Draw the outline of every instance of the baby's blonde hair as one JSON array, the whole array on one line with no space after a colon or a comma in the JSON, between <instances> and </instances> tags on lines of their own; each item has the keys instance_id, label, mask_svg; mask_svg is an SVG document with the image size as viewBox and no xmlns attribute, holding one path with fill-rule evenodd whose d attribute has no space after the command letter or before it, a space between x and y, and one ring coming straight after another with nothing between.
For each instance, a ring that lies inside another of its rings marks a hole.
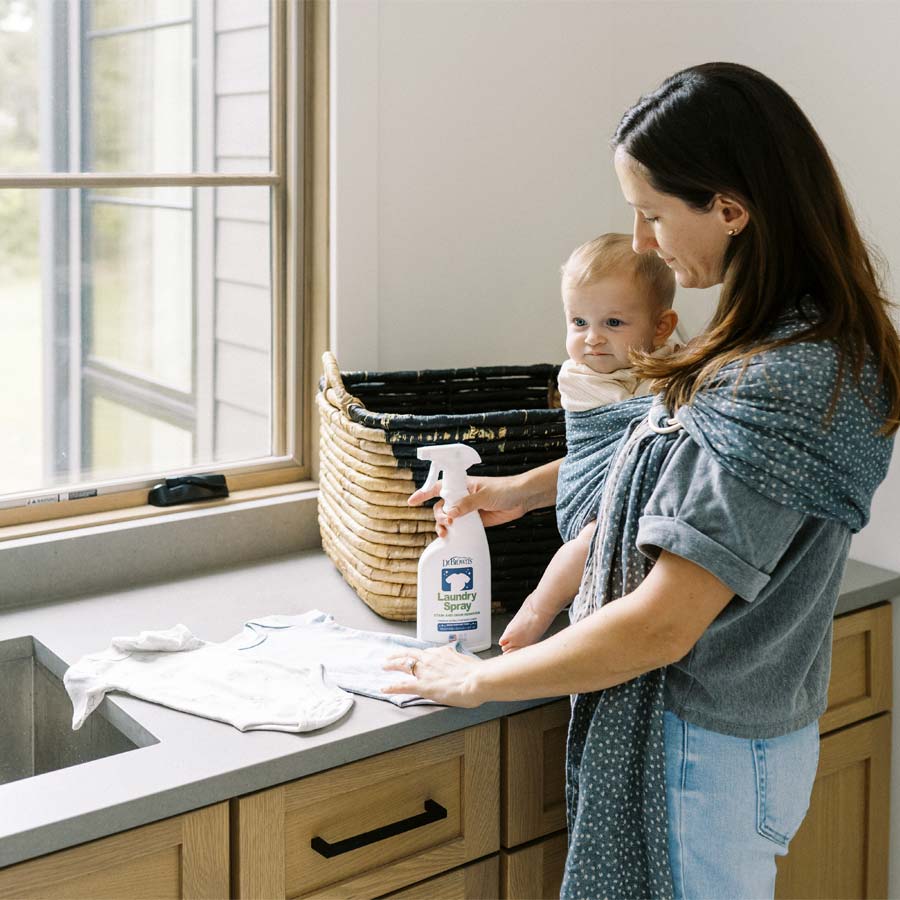
<instances>
[{"instance_id":1,"label":"baby's blonde hair","mask_svg":"<svg viewBox=\"0 0 900 900\"><path fill-rule=\"evenodd\" d=\"M646 288L654 302L656 312L661 312L672 307L675 293L675 277L667 265L655 254L638 254L633 251L631 236L623 233L606 233L576 248L561 268L563 287L580 287L589 286L609 275L627 272Z\"/></svg>"}]
</instances>

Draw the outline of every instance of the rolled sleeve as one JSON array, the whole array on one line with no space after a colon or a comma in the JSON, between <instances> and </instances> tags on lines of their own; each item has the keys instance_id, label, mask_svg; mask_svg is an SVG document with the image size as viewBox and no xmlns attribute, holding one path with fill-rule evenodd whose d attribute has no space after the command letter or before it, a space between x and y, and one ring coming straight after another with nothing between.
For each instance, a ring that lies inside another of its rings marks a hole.
<instances>
[{"instance_id":1,"label":"rolled sleeve","mask_svg":"<svg viewBox=\"0 0 900 900\"><path fill-rule=\"evenodd\" d=\"M675 443L640 519L636 544L639 550L654 561L663 549L695 563L710 572L746 601L753 601L766 587L776 566L790 546L806 516L764 496L725 471L711 456L684 433Z\"/></svg>"}]
</instances>

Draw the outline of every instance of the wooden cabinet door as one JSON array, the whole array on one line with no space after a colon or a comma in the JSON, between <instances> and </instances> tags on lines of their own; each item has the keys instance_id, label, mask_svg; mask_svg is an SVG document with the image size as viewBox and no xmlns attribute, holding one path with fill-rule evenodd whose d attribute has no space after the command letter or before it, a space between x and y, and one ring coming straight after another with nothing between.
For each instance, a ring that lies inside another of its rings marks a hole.
<instances>
[{"instance_id":1,"label":"wooden cabinet door","mask_svg":"<svg viewBox=\"0 0 900 900\"><path fill-rule=\"evenodd\" d=\"M818 772L807 817L790 846L788 857L778 858L776 898L799 900L822 898L878 898L886 897L888 885L888 858L891 715L886 714L822 737Z\"/></svg>"},{"instance_id":2,"label":"wooden cabinet door","mask_svg":"<svg viewBox=\"0 0 900 900\"><path fill-rule=\"evenodd\" d=\"M566 827L565 790L565 759L566 739L570 713L570 704L567 698L503 719L502 738L502 757L501 842L504 847L511 848L559 830Z\"/></svg>"},{"instance_id":3,"label":"wooden cabinet door","mask_svg":"<svg viewBox=\"0 0 900 900\"><path fill-rule=\"evenodd\" d=\"M43 898L86 898L90 900L159 900L171 898L203 898L218 900L229 896L229 839L228 803L223 803L14 865L0 870L0 898Z\"/></svg>"},{"instance_id":4,"label":"wooden cabinet door","mask_svg":"<svg viewBox=\"0 0 900 900\"><path fill-rule=\"evenodd\" d=\"M525 847L513 851L501 850L501 897L507 900L554 900L559 897L567 852L567 834L562 832Z\"/></svg>"},{"instance_id":5,"label":"wooden cabinet door","mask_svg":"<svg viewBox=\"0 0 900 900\"><path fill-rule=\"evenodd\" d=\"M892 609L889 603L843 615L834 620L832 663L828 697L828 707L819 724L820 732L824 734L890 709L892 702Z\"/></svg>"}]
</instances>

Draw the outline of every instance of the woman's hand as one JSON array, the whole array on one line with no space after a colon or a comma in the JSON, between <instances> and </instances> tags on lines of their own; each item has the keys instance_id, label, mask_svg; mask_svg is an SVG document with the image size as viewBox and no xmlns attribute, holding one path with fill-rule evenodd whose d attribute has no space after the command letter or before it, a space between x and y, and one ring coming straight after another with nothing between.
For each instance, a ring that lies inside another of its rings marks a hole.
<instances>
[{"instance_id":1,"label":"woman's hand","mask_svg":"<svg viewBox=\"0 0 900 900\"><path fill-rule=\"evenodd\" d=\"M488 527L505 523L520 517L530 510L555 504L558 471L562 460L558 459L539 467L517 475L493 477L469 476L468 481L469 495L457 501L453 509L445 509L442 500L433 508L439 537L445 537L449 526L456 519L475 510L479 510L484 525ZM427 490L419 489L408 498L408 505L415 506L440 495L441 481Z\"/></svg>"},{"instance_id":2,"label":"woman's hand","mask_svg":"<svg viewBox=\"0 0 900 900\"><path fill-rule=\"evenodd\" d=\"M422 650L412 648L403 654L391 656L385 662L383 669L403 672L406 678L382 690L385 694L414 694L444 705L471 708L480 705L486 698L479 697L475 677L477 668L483 664L479 658L460 653L453 644L442 647L430 648Z\"/></svg>"},{"instance_id":3,"label":"woman's hand","mask_svg":"<svg viewBox=\"0 0 900 900\"><path fill-rule=\"evenodd\" d=\"M468 481L469 495L457 501L454 508L446 510L442 499L433 508L439 537L444 537L449 526L454 520L478 509L485 527L502 524L520 517L528 511L527 492L515 476L487 477L469 476ZM440 494L442 482L438 481L433 487L416 491L407 499L410 506L419 505Z\"/></svg>"}]
</instances>

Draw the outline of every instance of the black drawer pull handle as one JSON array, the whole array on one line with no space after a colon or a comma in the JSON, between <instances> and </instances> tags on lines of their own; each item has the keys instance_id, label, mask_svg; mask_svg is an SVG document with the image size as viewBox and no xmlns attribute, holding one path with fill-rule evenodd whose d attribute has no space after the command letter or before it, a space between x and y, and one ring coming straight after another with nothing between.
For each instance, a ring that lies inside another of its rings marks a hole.
<instances>
[{"instance_id":1,"label":"black drawer pull handle","mask_svg":"<svg viewBox=\"0 0 900 900\"><path fill-rule=\"evenodd\" d=\"M438 821L447 818L447 809L435 801L427 798L424 802L424 812L414 815L410 817L360 834L331 844L319 836L312 837L310 847L324 857L330 858Z\"/></svg>"}]
</instances>

